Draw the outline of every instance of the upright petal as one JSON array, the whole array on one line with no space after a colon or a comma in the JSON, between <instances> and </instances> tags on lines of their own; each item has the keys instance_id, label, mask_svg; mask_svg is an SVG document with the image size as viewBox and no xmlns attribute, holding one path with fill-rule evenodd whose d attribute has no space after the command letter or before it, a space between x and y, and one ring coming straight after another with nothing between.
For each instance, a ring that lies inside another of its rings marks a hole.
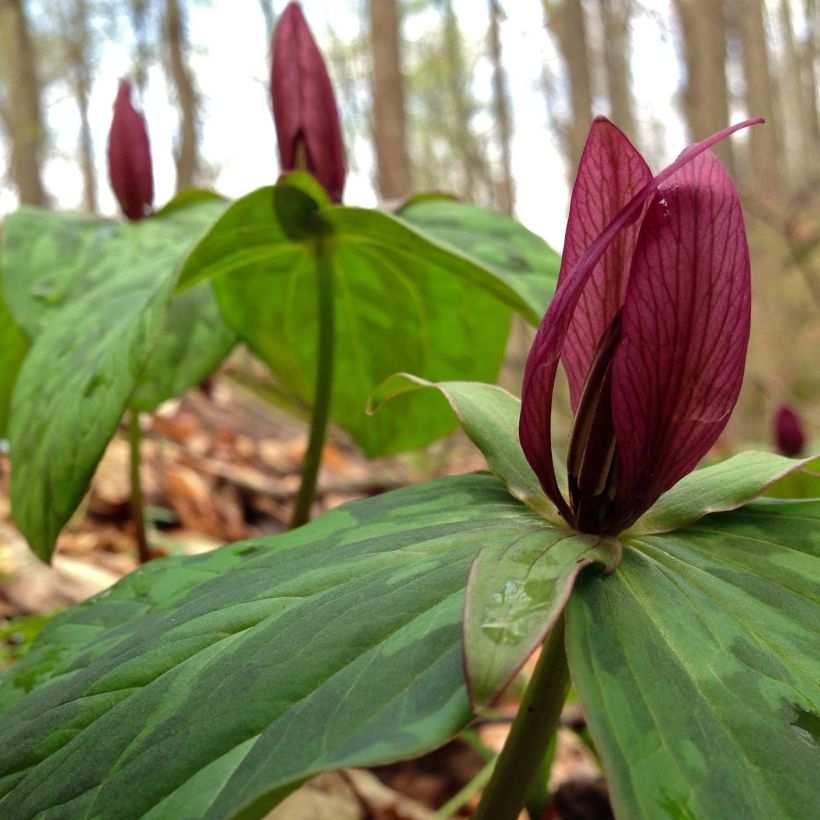
<instances>
[{"instance_id":1,"label":"upright petal","mask_svg":"<svg viewBox=\"0 0 820 820\"><path fill-rule=\"evenodd\" d=\"M558 288L572 274L585 252L630 199L651 180L652 174L645 161L623 133L604 117L598 117L594 121L585 145L573 189L566 232ZM602 336L623 304L632 256L640 224L636 221L619 232L594 268L581 294L566 336L561 357L568 378L572 408L576 408L586 377Z\"/></svg>"},{"instance_id":2,"label":"upright petal","mask_svg":"<svg viewBox=\"0 0 820 820\"><path fill-rule=\"evenodd\" d=\"M307 170L319 180L334 202L341 202L346 175L345 154L340 122L333 89L323 57L312 35L298 3L290 2L280 17L274 34L271 76L271 91L274 116L278 139L281 166L283 171Z\"/></svg>"},{"instance_id":3,"label":"upright petal","mask_svg":"<svg viewBox=\"0 0 820 820\"><path fill-rule=\"evenodd\" d=\"M140 220L150 212L154 194L151 156L148 135L143 117L134 107L131 101L131 87L128 80L122 79L119 84L108 142L108 162L111 185L124 214L130 221Z\"/></svg>"},{"instance_id":4,"label":"upright petal","mask_svg":"<svg viewBox=\"0 0 820 820\"><path fill-rule=\"evenodd\" d=\"M618 527L626 527L699 462L724 429L740 392L750 331L750 273L748 249L739 198L729 174L712 153L699 155L658 190L643 221L634 255L622 317L621 338L613 360L612 411L620 462L616 511Z\"/></svg>"},{"instance_id":5,"label":"upright petal","mask_svg":"<svg viewBox=\"0 0 820 820\"><path fill-rule=\"evenodd\" d=\"M556 480L551 447L551 417L552 395L559 358L571 320L581 294L596 265L617 234L640 217L646 201L660 185L714 144L740 129L763 122L760 118L745 121L725 129L698 143L688 146L676 160L651 180L628 202L588 248L572 273L565 277L564 284L556 293L540 325L527 359L522 390L522 405L519 426L519 436L523 451L547 494L567 521L573 516L562 496Z\"/></svg>"}]
</instances>

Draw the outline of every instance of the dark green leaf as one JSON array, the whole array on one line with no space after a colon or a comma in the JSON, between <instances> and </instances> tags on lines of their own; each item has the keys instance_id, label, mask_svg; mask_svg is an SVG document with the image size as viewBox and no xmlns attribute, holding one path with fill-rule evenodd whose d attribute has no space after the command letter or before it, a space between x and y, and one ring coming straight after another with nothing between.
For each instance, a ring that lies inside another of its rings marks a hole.
<instances>
[{"instance_id":1,"label":"dark green leaf","mask_svg":"<svg viewBox=\"0 0 820 820\"><path fill-rule=\"evenodd\" d=\"M176 267L183 251L221 204L207 202L134 224L111 226L103 241L94 242L95 256L85 258L87 280L95 282L91 289L71 293L58 310L49 312L19 373L12 402L9 436L13 466L11 497L15 518L34 551L46 560L50 556L57 534L79 504L103 450L115 431L138 380L162 332L174 287Z\"/></svg>"},{"instance_id":2,"label":"dark green leaf","mask_svg":"<svg viewBox=\"0 0 820 820\"><path fill-rule=\"evenodd\" d=\"M27 338L10 313L4 301L2 291L0 291L0 438L6 437L11 396L18 373L29 347Z\"/></svg>"},{"instance_id":3,"label":"dark green leaf","mask_svg":"<svg viewBox=\"0 0 820 820\"><path fill-rule=\"evenodd\" d=\"M173 299L161 336L152 355L140 377L131 405L140 411L152 411L165 400L182 394L186 389L202 381L214 371L225 358L236 343L236 334L225 324L209 283L204 282Z\"/></svg>"},{"instance_id":4,"label":"dark green leaf","mask_svg":"<svg viewBox=\"0 0 820 820\"><path fill-rule=\"evenodd\" d=\"M567 645L571 673L608 775L610 792L618 816L650 818L803 818L816 802L820 744L820 655L816 630L820 619L820 503L757 502L735 512L712 515L683 531L631 538L618 571L608 576L584 575L577 583L567 610Z\"/></svg>"},{"instance_id":5,"label":"dark green leaf","mask_svg":"<svg viewBox=\"0 0 820 820\"><path fill-rule=\"evenodd\" d=\"M460 203L451 199L422 197L413 199L400 209L398 216L434 238L478 260L492 269L523 297L531 308L537 323L545 312L554 292L560 266L560 256L539 237L508 216L488 209Z\"/></svg>"},{"instance_id":6,"label":"dark green leaf","mask_svg":"<svg viewBox=\"0 0 820 820\"><path fill-rule=\"evenodd\" d=\"M461 662L461 614L468 567L479 548L488 543L508 544L543 526L490 475L443 479L345 506L289 534L228 546L208 555L154 562L125 579L113 589L55 619L20 663L1 680L0 701L6 709L0 728L1 814L14 818L54 811L70 817L260 817L300 781L322 770L379 763L419 754L446 741L470 720Z\"/></svg>"},{"instance_id":7,"label":"dark green leaf","mask_svg":"<svg viewBox=\"0 0 820 820\"><path fill-rule=\"evenodd\" d=\"M403 408L389 408L369 420L364 411L369 394L378 383L395 371L408 369L434 381L457 376L492 382L501 364L509 326L509 306L526 309L519 296L496 275L464 257L437 246L397 220L376 211L333 207L299 211L308 194L287 184L259 190L234 203L189 257L182 271L180 288L210 278L227 321L271 369L280 385L298 403L310 405L314 389L317 349L316 253L327 254L334 274L336 341L335 374L331 418L351 434L370 456L419 447L451 431L455 424L432 393L409 396ZM306 221L300 240L297 221L300 211ZM287 232L279 217L287 213Z\"/></svg>"}]
</instances>

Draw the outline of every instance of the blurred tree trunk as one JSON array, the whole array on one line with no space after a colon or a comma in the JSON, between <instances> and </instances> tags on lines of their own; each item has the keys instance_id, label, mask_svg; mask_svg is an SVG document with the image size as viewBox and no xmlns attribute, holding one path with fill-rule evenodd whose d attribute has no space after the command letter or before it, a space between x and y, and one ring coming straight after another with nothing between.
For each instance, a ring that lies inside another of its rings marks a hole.
<instances>
[{"instance_id":1,"label":"blurred tree trunk","mask_svg":"<svg viewBox=\"0 0 820 820\"><path fill-rule=\"evenodd\" d=\"M632 10L632 0L599 0L599 4L603 33L603 46L608 97L612 119L631 139L635 140L637 135L631 92L631 76L629 60L630 51L629 23Z\"/></svg>"},{"instance_id":2,"label":"blurred tree trunk","mask_svg":"<svg viewBox=\"0 0 820 820\"><path fill-rule=\"evenodd\" d=\"M128 8L134 35L134 48L132 56L132 78L140 95L144 94L146 88L148 67L152 56L152 49L149 37L147 19L151 0L129 0Z\"/></svg>"},{"instance_id":3,"label":"blurred tree trunk","mask_svg":"<svg viewBox=\"0 0 820 820\"><path fill-rule=\"evenodd\" d=\"M751 129L749 135L749 187L759 200L766 200L774 204L780 200L783 189L780 169L778 165L780 137L780 117L774 113L775 89L771 72L765 25L765 13L763 0L734 0L735 19L740 39L742 68L745 82L745 102L748 117L761 116L767 121L765 126Z\"/></svg>"},{"instance_id":4,"label":"blurred tree trunk","mask_svg":"<svg viewBox=\"0 0 820 820\"><path fill-rule=\"evenodd\" d=\"M498 187L498 209L512 216L514 204L514 186L512 174L512 133L506 75L503 64L500 34L500 17L502 13L497 0L489 0L490 29L489 44L490 57L493 68L493 103L501 155L501 177Z\"/></svg>"},{"instance_id":5,"label":"blurred tree trunk","mask_svg":"<svg viewBox=\"0 0 820 820\"><path fill-rule=\"evenodd\" d=\"M583 7L580 0L543 0L546 25L555 37L569 81L570 93L570 121L562 125L562 130L570 167L570 177L574 178L592 118L592 82L589 67L590 63Z\"/></svg>"},{"instance_id":6,"label":"blurred tree trunk","mask_svg":"<svg viewBox=\"0 0 820 820\"><path fill-rule=\"evenodd\" d=\"M62 16L61 23L66 39L66 55L70 86L76 101L80 118L80 129L79 142L80 164L83 181L83 204L86 211L93 213L97 211L97 186L93 153L93 141L89 118L89 101L92 73L89 54L91 46L91 37L89 21L90 12L87 0L73 0L67 14Z\"/></svg>"},{"instance_id":7,"label":"blurred tree trunk","mask_svg":"<svg viewBox=\"0 0 820 820\"><path fill-rule=\"evenodd\" d=\"M817 78L814 65L816 55L814 49L813 28L816 9L813 0L804 0L804 10L808 24L804 42L800 43L796 40L789 0L781 0L778 7L783 40L784 64L782 68L783 93L786 110L784 121L792 124L786 135L786 155L791 190L798 193L816 184L820 173L820 128L818 121Z\"/></svg>"},{"instance_id":8,"label":"blurred tree trunk","mask_svg":"<svg viewBox=\"0 0 820 820\"><path fill-rule=\"evenodd\" d=\"M275 25L275 15L271 0L259 0L260 7L264 20L268 47L269 49L271 44Z\"/></svg>"},{"instance_id":9,"label":"blurred tree trunk","mask_svg":"<svg viewBox=\"0 0 820 820\"><path fill-rule=\"evenodd\" d=\"M406 140L406 130L404 82L401 66L401 34L400 13L396 0L369 0L371 46L373 63L371 75L373 106L373 117L372 126L377 165L377 185L381 198L386 201L402 199L411 194L411 169Z\"/></svg>"},{"instance_id":10,"label":"blurred tree trunk","mask_svg":"<svg viewBox=\"0 0 820 820\"><path fill-rule=\"evenodd\" d=\"M726 22L722 0L674 0L681 31L687 76L682 99L684 115L687 123L690 141L700 140L727 126L729 117L728 87L725 68L727 48ZM731 141L725 139L713 149L733 172Z\"/></svg>"},{"instance_id":11,"label":"blurred tree trunk","mask_svg":"<svg viewBox=\"0 0 820 820\"><path fill-rule=\"evenodd\" d=\"M24 7L22 0L0 0L0 54L3 60L7 87L7 115L8 135L11 148L10 174L18 193L20 203L45 206L47 199L41 176L41 167L44 144L44 131L37 66Z\"/></svg>"},{"instance_id":12,"label":"blurred tree trunk","mask_svg":"<svg viewBox=\"0 0 820 820\"><path fill-rule=\"evenodd\" d=\"M165 35L169 78L175 89L180 118L180 126L178 144L175 154L176 174L176 191L179 192L193 186L199 170L197 109L198 105L198 98L189 68L185 61L185 53L190 50L187 32L178 0L166 0L165 19Z\"/></svg>"},{"instance_id":13,"label":"blurred tree trunk","mask_svg":"<svg viewBox=\"0 0 820 820\"><path fill-rule=\"evenodd\" d=\"M444 18L444 48L447 67L446 81L449 87L451 108L454 118L455 127L454 132L458 140L457 151L462 160L464 176L463 194L469 201L476 201L478 188L483 181L488 189L493 187L487 178L486 169L472 130L472 121L474 113L473 99L469 89L470 75L466 68L461 34L453 6L452 0L440 0Z\"/></svg>"}]
</instances>

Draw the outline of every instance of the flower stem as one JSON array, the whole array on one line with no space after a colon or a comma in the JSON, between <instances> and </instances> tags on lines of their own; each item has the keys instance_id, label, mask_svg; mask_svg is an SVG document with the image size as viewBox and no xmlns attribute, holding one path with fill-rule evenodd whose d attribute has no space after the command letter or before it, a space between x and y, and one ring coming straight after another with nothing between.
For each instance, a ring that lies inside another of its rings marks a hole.
<instances>
[{"instance_id":1,"label":"flower stem","mask_svg":"<svg viewBox=\"0 0 820 820\"><path fill-rule=\"evenodd\" d=\"M532 677L528 685L504 747L499 757L473 820L516 820L528 797L532 784L552 740L569 687L569 676L564 645L564 624L562 616L554 626L545 642Z\"/></svg>"},{"instance_id":2,"label":"flower stem","mask_svg":"<svg viewBox=\"0 0 820 820\"><path fill-rule=\"evenodd\" d=\"M308 445L302 466L302 477L289 527L293 529L307 523L310 517L328 424L330 409L333 379L335 330L334 325L334 301L332 265L330 255L325 252L321 243L315 246L318 299L318 355L315 390Z\"/></svg>"},{"instance_id":3,"label":"flower stem","mask_svg":"<svg viewBox=\"0 0 820 820\"><path fill-rule=\"evenodd\" d=\"M130 496L132 519L135 526L137 547L140 563L147 563L151 558L145 527L143 494L140 471L140 446L141 438L138 412L132 408L129 412L128 437L130 449L130 472L131 492Z\"/></svg>"}]
</instances>

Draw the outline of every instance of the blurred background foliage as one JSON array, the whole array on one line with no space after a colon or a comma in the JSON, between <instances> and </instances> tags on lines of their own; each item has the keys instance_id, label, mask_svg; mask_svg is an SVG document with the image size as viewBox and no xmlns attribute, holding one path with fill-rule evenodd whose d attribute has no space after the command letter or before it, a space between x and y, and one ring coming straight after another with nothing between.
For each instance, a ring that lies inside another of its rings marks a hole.
<instances>
[{"instance_id":1,"label":"blurred background foliage","mask_svg":"<svg viewBox=\"0 0 820 820\"><path fill-rule=\"evenodd\" d=\"M820 248L820 116L818 112L817 0L516 0L305 0L304 10L330 63L344 120L351 171L347 202L392 206L414 193L437 189L510 213L560 247L571 180L592 116L605 113L618 123L656 167L685 145L747 115L763 115L768 124L718 146L743 194L753 258L755 326L742 402L723 440L725 449L770 441L773 412L782 401L796 406L812 439L820 426ZM0 0L0 125L4 171L0 185L0 213L22 203L114 214L105 168L105 139L118 76L130 73L142 98L152 138L160 204L174 192L194 185L214 187L233 197L274 179L277 171L267 88L267 43L282 0ZM516 391L531 331L520 326L513 337L505 385Z\"/></svg>"}]
</instances>

